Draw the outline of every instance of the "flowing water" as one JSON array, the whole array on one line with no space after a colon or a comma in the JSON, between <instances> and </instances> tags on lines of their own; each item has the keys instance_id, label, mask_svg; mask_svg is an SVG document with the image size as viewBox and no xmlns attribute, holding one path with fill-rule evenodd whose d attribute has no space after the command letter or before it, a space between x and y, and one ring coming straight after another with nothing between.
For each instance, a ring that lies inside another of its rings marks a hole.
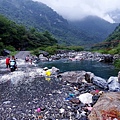
<instances>
[{"instance_id":1,"label":"flowing water","mask_svg":"<svg viewBox=\"0 0 120 120\"><path fill-rule=\"evenodd\" d=\"M107 79L111 76L117 76L119 70L118 69L114 69L116 68L111 64L108 64L95 61L90 60L76 61L59 60L58 60L57 61L45 62L40 62L38 63L39 67L46 67L50 68L54 66L60 69L60 72L73 71L79 71L83 70L85 71L94 73L95 75L101 77L105 79Z\"/></svg>"}]
</instances>

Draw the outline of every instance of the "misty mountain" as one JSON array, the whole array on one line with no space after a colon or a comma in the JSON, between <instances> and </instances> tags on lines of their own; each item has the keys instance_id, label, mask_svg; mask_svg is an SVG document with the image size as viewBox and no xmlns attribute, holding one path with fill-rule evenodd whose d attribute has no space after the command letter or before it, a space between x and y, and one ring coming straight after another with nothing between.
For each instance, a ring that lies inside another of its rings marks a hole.
<instances>
[{"instance_id":1,"label":"misty mountain","mask_svg":"<svg viewBox=\"0 0 120 120\"><path fill-rule=\"evenodd\" d=\"M81 30L89 36L93 38L94 41L98 42L102 42L101 41L106 39L111 32L112 34L112 32L118 24L112 24L107 21L106 21L103 19L96 16L89 16L79 21L71 22L69 23L74 26L75 26L77 30ZM96 40L97 38L97 41Z\"/></svg>"},{"instance_id":2,"label":"misty mountain","mask_svg":"<svg viewBox=\"0 0 120 120\"><path fill-rule=\"evenodd\" d=\"M68 21L58 14L52 9L46 5L42 3L34 2L31 0L0 0L0 14L1 14L16 22L17 23L25 25L28 29L32 27L33 27L39 31L46 31L46 30L52 33L58 41L60 43L70 45L80 45L89 46L95 43L97 43L103 41L115 28L117 24L112 24L100 18L93 16L86 17L86 18L80 21L72 22L70 22Z\"/></svg>"},{"instance_id":3,"label":"misty mountain","mask_svg":"<svg viewBox=\"0 0 120 120\"><path fill-rule=\"evenodd\" d=\"M114 50L111 52L116 52L120 53L120 43L119 45L120 41L120 23L116 28L106 39L106 40L100 43L98 43L93 46L92 45L92 49L101 49Z\"/></svg>"},{"instance_id":4,"label":"misty mountain","mask_svg":"<svg viewBox=\"0 0 120 120\"><path fill-rule=\"evenodd\" d=\"M108 13L111 18L116 22L114 23L120 23L120 9L117 9Z\"/></svg>"}]
</instances>

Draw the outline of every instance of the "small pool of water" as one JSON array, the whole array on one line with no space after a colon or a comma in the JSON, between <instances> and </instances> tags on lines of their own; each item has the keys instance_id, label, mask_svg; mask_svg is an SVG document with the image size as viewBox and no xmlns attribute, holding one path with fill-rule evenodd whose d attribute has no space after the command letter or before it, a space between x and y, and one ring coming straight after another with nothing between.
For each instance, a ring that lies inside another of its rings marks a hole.
<instances>
[{"instance_id":1,"label":"small pool of water","mask_svg":"<svg viewBox=\"0 0 120 120\"><path fill-rule=\"evenodd\" d=\"M54 66L60 69L60 72L73 71L79 71L83 70L87 72L91 72L95 74L97 76L101 77L105 79L107 79L111 76L117 76L119 70L118 69L114 69L116 68L111 64L108 64L95 61L88 60L78 61L74 61L60 60L56 60L58 61L44 62L40 62L39 61L38 66L44 68L42 67L46 67L50 68Z\"/></svg>"}]
</instances>

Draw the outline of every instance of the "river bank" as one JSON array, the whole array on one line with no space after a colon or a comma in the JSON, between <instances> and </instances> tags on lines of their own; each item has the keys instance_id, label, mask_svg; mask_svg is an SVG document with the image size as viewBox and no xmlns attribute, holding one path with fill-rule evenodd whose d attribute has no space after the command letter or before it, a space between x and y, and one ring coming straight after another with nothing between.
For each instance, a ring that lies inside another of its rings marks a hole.
<instances>
[{"instance_id":1,"label":"river bank","mask_svg":"<svg viewBox=\"0 0 120 120\"><path fill-rule=\"evenodd\" d=\"M107 92L108 90L104 88L106 86L99 86L99 82L93 84L90 80L95 77L98 81L98 77L93 74L94 73L84 71L72 72L67 72L60 74L56 75L52 75L48 77L43 76L43 69L38 67L34 64L25 63L24 60L18 59L17 60L18 64L18 68L19 69L14 72L9 72L5 67L4 60L0 60L0 69L1 67L0 74L0 115L1 113L0 119L3 120L36 120L87 120L93 106L96 102L100 96L99 91L102 91ZM92 96L87 100L92 101L90 102L85 102L81 99L80 95L85 94Z\"/></svg>"}]
</instances>

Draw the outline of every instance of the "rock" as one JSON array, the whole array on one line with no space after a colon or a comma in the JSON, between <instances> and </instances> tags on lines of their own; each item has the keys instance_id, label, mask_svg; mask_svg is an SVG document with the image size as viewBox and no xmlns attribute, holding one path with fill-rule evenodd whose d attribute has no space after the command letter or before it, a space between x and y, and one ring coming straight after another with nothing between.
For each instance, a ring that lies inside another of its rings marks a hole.
<instances>
[{"instance_id":1,"label":"rock","mask_svg":"<svg viewBox=\"0 0 120 120\"><path fill-rule=\"evenodd\" d=\"M102 56L102 60L101 58L100 62L111 63L113 62L113 56L108 54L109 55L105 54Z\"/></svg>"},{"instance_id":2,"label":"rock","mask_svg":"<svg viewBox=\"0 0 120 120\"><path fill-rule=\"evenodd\" d=\"M91 83L91 81L94 76L94 74L90 72L86 72L85 76L85 80L89 83Z\"/></svg>"},{"instance_id":3,"label":"rock","mask_svg":"<svg viewBox=\"0 0 120 120\"><path fill-rule=\"evenodd\" d=\"M109 91L113 91L116 92L120 91L120 84L118 82L118 77L110 77L107 82L108 84Z\"/></svg>"},{"instance_id":4,"label":"rock","mask_svg":"<svg viewBox=\"0 0 120 120\"><path fill-rule=\"evenodd\" d=\"M99 98L101 96L97 95L93 95L92 97L92 101L94 105L95 104Z\"/></svg>"},{"instance_id":5,"label":"rock","mask_svg":"<svg viewBox=\"0 0 120 120\"><path fill-rule=\"evenodd\" d=\"M10 101L7 101L3 102L3 104L10 104L12 102Z\"/></svg>"},{"instance_id":6,"label":"rock","mask_svg":"<svg viewBox=\"0 0 120 120\"><path fill-rule=\"evenodd\" d=\"M97 119L102 120L106 120L111 119L111 120L115 119L120 120L120 93L118 92L119 93L113 92L109 92L107 93L103 93L103 95L101 95L97 102L93 107L92 111L91 112L88 116L89 120L99 120Z\"/></svg>"},{"instance_id":7,"label":"rock","mask_svg":"<svg viewBox=\"0 0 120 120\"><path fill-rule=\"evenodd\" d=\"M94 78L93 76L92 83L102 88L107 89L108 87L107 88L107 84L106 80L100 77L95 76Z\"/></svg>"},{"instance_id":8,"label":"rock","mask_svg":"<svg viewBox=\"0 0 120 120\"><path fill-rule=\"evenodd\" d=\"M43 54L40 54L39 56L39 60L42 61L48 61L48 58L43 56Z\"/></svg>"},{"instance_id":9,"label":"rock","mask_svg":"<svg viewBox=\"0 0 120 120\"><path fill-rule=\"evenodd\" d=\"M70 99L70 103L71 102L74 104L80 104L80 100L77 98L74 98Z\"/></svg>"},{"instance_id":10,"label":"rock","mask_svg":"<svg viewBox=\"0 0 120 120\"><path fill-rule=\"evenodd\" d=\"M82 116L79 120L88 120L86 116Z\"/></svg>"},{"instance_id":11,"label":"rock","mask_svg":"<svg viewBox=\"0 0 120 120\"><path fill-rule=\"evenodd\" d=\"M54 75L58 74L60 70L58 68L54 67L52 67L51 70L53 75Z\"/></svg>"},{"instance_id":12,"label":"rock","mask_svg":"<svg viewBox=\"0 0 120 120\"><path fill-rule=\"evenodd\" d=\"M60 74L62 77L62 81L67 81L71 83L81 83L84 79L85 81L85 76L83 76L87 73L84 71L74 71L70 72L67 72Z\"/></svg>"}]
</instances>

